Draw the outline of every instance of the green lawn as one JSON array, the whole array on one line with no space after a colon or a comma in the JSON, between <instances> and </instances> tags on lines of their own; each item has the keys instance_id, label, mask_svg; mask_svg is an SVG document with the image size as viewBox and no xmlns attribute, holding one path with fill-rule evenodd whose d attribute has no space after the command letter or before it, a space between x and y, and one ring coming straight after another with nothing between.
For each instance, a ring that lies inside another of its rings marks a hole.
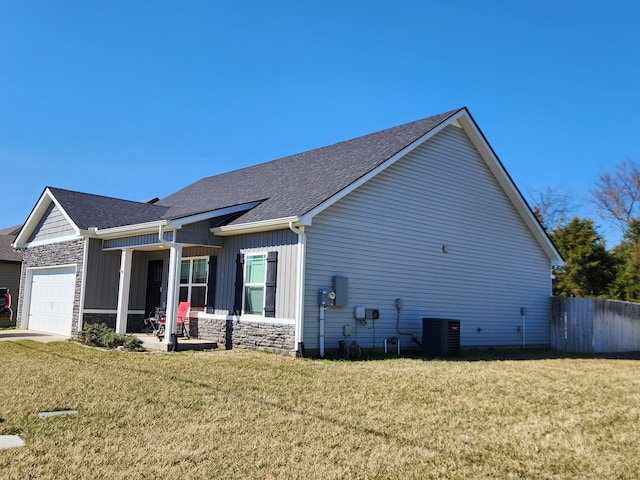
<instances>
[{"instance_id":1,"label":"green lawn","mask_svg":"<svg viewBox=\"0 0 640 480\"><path fill-rule=\"evenodd\" d=\"M0 451L0 478L76 478L109 479L132 478L194 479L198 478L322 478L516 478L635 479L640 477L640 365L637 359L575 358L547 358L543 352L534 359L493 360L484 353L449 362L412 359L384 359L369 361L298 360L279 355L239 351L204 353L185 352L166 354L104 351L70 343L41 344L28 341L0 343L0 434L18 434L27 442L27 447ZM79 414L39 419L38 412L74 408Z\"/></svg>"}]
</instances>

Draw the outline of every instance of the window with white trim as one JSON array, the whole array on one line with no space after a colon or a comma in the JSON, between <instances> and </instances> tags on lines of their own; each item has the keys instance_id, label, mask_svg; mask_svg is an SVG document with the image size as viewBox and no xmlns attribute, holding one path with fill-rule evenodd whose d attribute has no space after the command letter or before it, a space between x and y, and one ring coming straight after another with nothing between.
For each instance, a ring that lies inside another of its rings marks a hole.
<instances>
[{"instance_id":1,"label":"window with white trim","mask_svg":"<svg viewBox=\"0 0 640 480\"><path fill-rule=\"evenodd\" d=\"M265 292L267 264L267 254L260 254L258 255L245 255L244 289L243 312L246 314L259 315L263 315L265 304Z\"/></svg>"},{"instance_id":2,"label":"window with white trim","mask_svg":"<svg viewBox=\"0 0 640 480\"><path fill-rule=\"evenodd\" d=\"M179 297L179 302L189 302L192 309L204 309L206 303L207 293L208 265L209 257L195 257L191 258L184 258L181 263Z\"/></svg>"}]
</instances>

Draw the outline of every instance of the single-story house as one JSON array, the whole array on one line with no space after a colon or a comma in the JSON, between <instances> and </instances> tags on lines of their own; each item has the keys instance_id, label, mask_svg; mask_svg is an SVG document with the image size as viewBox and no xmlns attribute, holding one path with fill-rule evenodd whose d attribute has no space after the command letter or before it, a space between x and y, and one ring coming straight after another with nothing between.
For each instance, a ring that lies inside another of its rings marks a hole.
<instances>
[{"instance_id":1,"label":"single-story house","mask_svg":"<svg viewBox=\"0 0 640 480\"><path fill-rule=\"evenodd\" d=\"M21 252L15 250L12 245L22 225L0 229L0 290L6 288L14 301L17 301L19 294L20 277L22 260L22 256ZM14 325L16 320L14 315L12 319L7 312L0 313L0 327L4 327ZM12 305L12 311L15 311L15 305Z\"/></svg>"},{"instance_id":2,"label":"single-story house","mask_svg":"<svg viewBox=\"0 0 640 480\"><path fill-rule=\"evenodd\" d=\"M467 109L462 108L321 148L199 180L159 201L137 202L49 187L45 188L14 243L24 255L19 304L19 327L75 336L86 323L105 321L121 333L139 330L145 317L156 307L166 308L168 322L166 341L170 341L179 301L190 301L190 336L217 341L221 346L323 354L343 343L378 349L397 338L405 349L421 338L423 318L459 319L462 347L505 346L548 345L552 266L562 264L562 259Z\"/></svg>"}]
</instances>

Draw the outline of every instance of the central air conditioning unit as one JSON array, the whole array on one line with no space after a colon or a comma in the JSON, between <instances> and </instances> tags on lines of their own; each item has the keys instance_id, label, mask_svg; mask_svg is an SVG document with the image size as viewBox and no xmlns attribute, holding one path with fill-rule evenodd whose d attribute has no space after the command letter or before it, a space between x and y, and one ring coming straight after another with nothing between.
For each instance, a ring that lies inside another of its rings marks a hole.
<instances>
[{"instance_id":1,"label":"central air conditioning unit","mask_svg":"<svg viewBox=\"0 0 640 480\"><path fill-rule=\"evenodd\" d=\"M460 320L436 318L423 318L422 331L422 357L437 357L444 358L460 356Z\"/></svg>"}]
</instances>

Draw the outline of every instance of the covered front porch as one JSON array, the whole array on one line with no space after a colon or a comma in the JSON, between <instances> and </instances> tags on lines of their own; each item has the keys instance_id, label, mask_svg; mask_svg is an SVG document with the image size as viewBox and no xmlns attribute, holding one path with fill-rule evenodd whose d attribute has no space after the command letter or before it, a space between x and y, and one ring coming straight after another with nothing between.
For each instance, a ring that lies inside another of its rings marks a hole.
<instances>
[{"instance_id":1,"label":"covered front porch","mask_svg":"<svg viewBox=\"0 0 640 480\"><path fill-rule=\"evenodd\" d=\"M161 227L155 235L146 234L115 238L91 239L87 261L87 277L83 315L83 323L105 323L121 334L129 333L136 334L145 332L145 319L153 315L154 310L160 309L164 312L166 334L160 339L156 337L145 339L154 344L163 343L165 351L170 346L172 334L176 332L176 319L179 302L186 302L191 306L189 314L194 317L212 307L214 298L217 255L221 248L220 241L208 232L208 225L203 225L203 230L209 235L204 242L201 238L192 238L175 230L166 232ZM190 326L191 321L184 324ZM197 337L197 332L191 332Z\"/></svg>"}]
</instances>

